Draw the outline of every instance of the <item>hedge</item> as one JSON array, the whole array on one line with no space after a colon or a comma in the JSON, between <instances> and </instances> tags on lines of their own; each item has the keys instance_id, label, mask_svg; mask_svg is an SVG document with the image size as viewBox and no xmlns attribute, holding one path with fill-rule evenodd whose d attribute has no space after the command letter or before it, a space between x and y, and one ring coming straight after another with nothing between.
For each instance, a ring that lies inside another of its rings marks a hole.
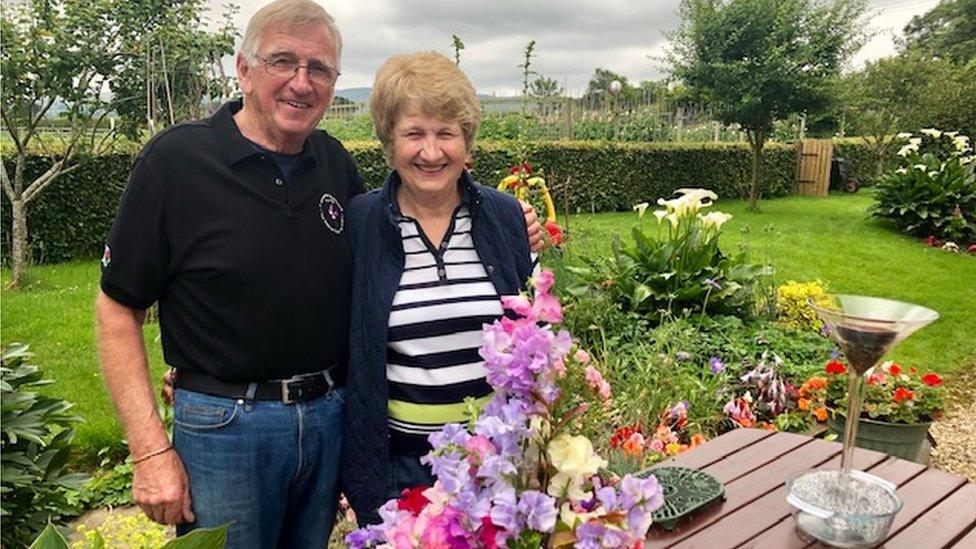
<instances>
[{"instance_id":1,"label":"hedge","mask_svg":"<svg viewBox=\"0 0 976 549\"><path fill-rule=\"evenodd\" d=\"M591 212L629 209L633 204L671 195L675 189L686 187L709 187L723 199L747 197L751 173L751 152L746 144L696 143L527 142L532 165L542 170L550 184L558 209L562 210L566 196L564 182L571 177L568 197L571 210ZM115 214L133 159L134 149L86 159L84 165L61 178L28 206L29 237L34 261L51 263L100 255L104 240ZM794 192L795 152L791 145L770 144L766 147L764 159L764 182L761 192L764 198L783 196ZM516 161L513 145L486 142L475 144L473 172L477 180L493 186ZM381 186L388 169L377 142L352 142L346 144L369 187ZM855 142L842 149L860 174L863 158L870 158L870 152L863 153ZM10 206L5 196L2 201L4 256L9 252ZM45 168L46 159L38 156L28 158L27 178L35 176ZM866 169L873 174L874 163L871 159Z\"/></svg>"}]
</instances>

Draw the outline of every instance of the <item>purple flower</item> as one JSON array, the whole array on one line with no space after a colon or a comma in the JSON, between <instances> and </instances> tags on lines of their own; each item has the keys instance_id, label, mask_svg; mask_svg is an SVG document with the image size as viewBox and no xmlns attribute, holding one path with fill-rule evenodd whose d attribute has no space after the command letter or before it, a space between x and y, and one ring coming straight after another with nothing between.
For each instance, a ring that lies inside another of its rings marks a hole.
<instances>
[{"instance_id":1,"label":"purple flower","mask_svg":"<svg viewBox=\"0 0 976 549\"><path fill-rule=\"evenodd\" d=\"M518 505L518 510L525 518L526 525L531 529L538 532L547 533L554 530L557 516L556 501L554 498L535 490L528 490L521 494Z\"/></svg>"},{"instance_id":2,"label":"purple flower","mask_svg":"<svg viewBox=\"0 0 976 549\"><path fill-rule=\"evenodd\" d=\"M716 290L721 290L721 285L713 279L709 278L704 281L704 284Z\"/></svg>"},{"instance_id":3,"label":"purple flower","mask_svg":"<svg viewBox=\"0 0 976 549\"><path fill-rule=\"evenodd\" d=\"M831 333L831 332L830 328L828 324L824 323L821 329L821 334L825 337L830 337Z\"/></svg>"},{"instance_id":4,"label":"purple flower","mask_svg":"<svg viewBox=\"0 0 976 549\"><path fill-rule=\"evenodd\" d=\"M600 521L591 521L577 526L576 533L576 542L574 546L577 549L602 549L603 545L602 541L606 533L607 529Z\"/></svg>"},{"instance_id":5,"label":"purple flower","mask_svg":"<svg viewBox=\"0 0 976 549\"><path fill-rule=\"evenodd\" d=\"M834 347L830 353L830 356L831 360L838 360L840 357L841 353L839 349L840 348Z\"/></svg>"},{"instance_id":6,"label":"purple flower","mask_svg":"<svg viewBox=\"0 0 976 549\"><path fill-rule=\"evenodd\" d=\"M515 490L511 487L496 494L492 501L492 506L490 512L490 518L493 524L506 530L516 536L522 530L523 524L519 516L516 499Z\"/></svg>"},{"instance_id":7,"label":"purple flower","mask_svg":"<svg viewBox=\"0 0 976 549\"><path fill-rule=\"evenodd\" d=\"M386 537L382 526L371 525L352 532L345 537L345 542L349 548L357 549L371 547L372 545L386 542Z\"/></svg>"},{"instance_id":8,"label":"purple flower","mask_svg":"<svg viewBox=\"0 0 976 549\"><path fill-rule=\"evenodd\" d=\"M716 357L711 357L709 363L711 372L716 375L722 373L726 370L726 365L720 358Z\"/></svg>"},{"instance_id":9,"label":"purple flower","mask_svg":"<svg viewBox=\"0 0 976 549\"><path fill-rule=\"evenodd\" d=\"M442 448L449 445L455 445L463 447L471 437L464 426L456 423L451 423L443 426L440 432L431 433L428 437L428 441L435 450Z\"/></svg>"},{"instance_id":10,"label":"purple flower","mask_svg":"<svg viewBox=\"0 0 976 549\"><path fill-rule=\"evenodd\" d=\"M471 480L470 471L470 465L460 452L453 450L449 450L438 455L433 452L421 458L421 463L430 465L433 474L438 480L445 493L455 495L469 485Z\"/></svg>"}]
</instances>

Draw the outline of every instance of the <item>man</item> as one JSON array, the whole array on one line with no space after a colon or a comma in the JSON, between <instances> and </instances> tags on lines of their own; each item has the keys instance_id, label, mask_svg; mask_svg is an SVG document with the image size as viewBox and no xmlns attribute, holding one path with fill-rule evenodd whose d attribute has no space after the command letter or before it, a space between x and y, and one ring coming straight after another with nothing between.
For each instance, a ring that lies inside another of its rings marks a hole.
<instances>
[{"instance_id":1,"label":"man","mask_svg":"<svg viewBox=\"0 0 976 549\"><path fill-rule=\"evenodd\" d=\"M327 543L334 515L348 326L349 251L344 238L344 204L364 187L349 155L335 139L314 128L330 103L339 71L341 37L331 17L311 0L279 0L259 10L249 23L235 64L244 100L227 103L210 119L177 126L157 136L140 152L105 248L101 289L96 300L100 353L107 384L126 434L133 461L133 498L153 521L178 525L177 532L229 523L228 547L322 547ZM158 300L164 359L178 370L173 447L157 413L141 329L145 309ZM539 239L537 222L531 236Z\"/></svg>"}]
</instances>

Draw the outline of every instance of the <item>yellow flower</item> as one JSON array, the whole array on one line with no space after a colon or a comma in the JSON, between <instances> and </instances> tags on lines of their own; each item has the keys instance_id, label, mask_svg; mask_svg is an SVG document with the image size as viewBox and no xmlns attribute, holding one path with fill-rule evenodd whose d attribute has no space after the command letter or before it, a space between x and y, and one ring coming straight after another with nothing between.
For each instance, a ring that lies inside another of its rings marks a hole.
<instances>
[{"instance_id":1,"label":"yellow flower","mask_svg":"<svg viewBox=\"0 0 976 549\"><path fill-rule=\"evenodd\" d=\"M550 481L548 491L550 495L559 496L566 494L575 499L583 499L584 494L582 486L585 479L596 474L600 468L607 466L607 462L595 453L591 441L583 436L571 436L567 434L563 434L550 441L547 447L547 451L550 462L557 472Z\"/></svg>"}]
</instances>

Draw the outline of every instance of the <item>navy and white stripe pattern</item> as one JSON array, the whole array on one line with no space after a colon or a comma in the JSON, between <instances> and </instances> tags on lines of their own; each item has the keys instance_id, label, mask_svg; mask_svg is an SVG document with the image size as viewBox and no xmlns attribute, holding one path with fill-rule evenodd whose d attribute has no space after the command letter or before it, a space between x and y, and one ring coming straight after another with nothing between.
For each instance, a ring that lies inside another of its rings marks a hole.
<instances>
[{"instance_id":1,"label":"navy and white stripe pattern","mask_svg":"<svg viewBox=\"0 0 976 549\"><path fill-rule=\"evenodd\" d=\"M451 224L439 248L435 248L414 219L402 216L398 219L405 259L404 270L393 302L389 320L387 371L389 386L389 404L390 448L393 453L423 454L429 451L428 435L439 430L447 422L465 422L463 400L467 397L483 398L493 391L485 379L486 373L479 352L482 324L493 322L503 314L499 296L475 250L471 235L471 217L468 209L463 203L455 210Z\"/></svg>"}]
</instances>

